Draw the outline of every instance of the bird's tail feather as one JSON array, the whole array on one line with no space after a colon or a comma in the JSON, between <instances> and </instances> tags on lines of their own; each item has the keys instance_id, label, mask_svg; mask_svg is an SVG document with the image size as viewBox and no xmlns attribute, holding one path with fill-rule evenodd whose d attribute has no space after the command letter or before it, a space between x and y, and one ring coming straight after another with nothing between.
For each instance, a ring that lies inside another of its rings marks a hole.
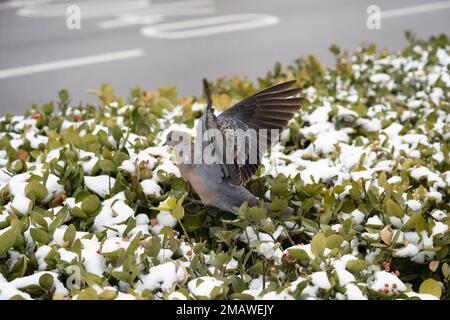
<instances>
[{"instance_id":1,"label":"bird's tail feather","mask_svg":"<svg viewBox=\"0 0 450 320\"><path fill-rule=\"evenodd\" d=\"M204 94L206 97L207 101L206 112L210 112L210 111L212 108L212 103L211 94L208 82L204 77L203 82L203 88Z\"/></svg>"}]
</instances>

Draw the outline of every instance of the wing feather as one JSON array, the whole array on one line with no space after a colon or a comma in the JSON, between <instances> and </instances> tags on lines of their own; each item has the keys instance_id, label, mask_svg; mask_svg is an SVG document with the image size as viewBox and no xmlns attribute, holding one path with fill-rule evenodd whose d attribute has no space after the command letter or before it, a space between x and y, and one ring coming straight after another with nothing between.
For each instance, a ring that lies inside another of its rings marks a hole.
<instances>
[{"instance_id":1,"label":"wing feather","mask_svg":"<svg viewBox=\"0 0 450 320\"><path fill-rule=\"evenodd\" d=\"M205 91L208 103L205 118L206 128L218 128L219 130L232 129L240 129L247 131L250 129L266 129L269 131L266 137L258 137L256 148L251 148L248 141L245 142L246 151L251 154L254 158L246 157L246 163L239 164L236 159L235 163L223 165L224 176L229 178L231 182L238 185L245 184L256 171L260 165L262 156L272 145L274 141L271 141L270 130L278 130L278 134L283 130L298 111L301 105L302 98L294 96L300 93L300 88L290 88L295 84L295 80L280 83L258 92L244 99L233 106L226 110L216 117L213 113L212 105L208 85L204 79ZM268 143L266 148L260 148L259 140L266 139ZM249 163L248 159L256 159L256 163ZM242 150L235 150L238 152Z\"/></svg>"}]
</instances>

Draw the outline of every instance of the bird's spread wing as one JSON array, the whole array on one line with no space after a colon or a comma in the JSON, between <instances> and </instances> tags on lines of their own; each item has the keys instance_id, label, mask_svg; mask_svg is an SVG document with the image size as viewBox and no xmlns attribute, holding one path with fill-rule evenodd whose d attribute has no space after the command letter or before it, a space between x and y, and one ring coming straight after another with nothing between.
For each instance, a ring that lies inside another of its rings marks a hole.
<instances>
[{"instance_id":1,"label":"bird's spread wing","mask_svg":"<svg viewBox=\"0 0 450 320\"><path fill-rule=\"evenodd\" d=\"M218 129L223 135L223 140L225 144L224 150L217 148L220 156L224 158L228 155L230 150L227 149L227 141L242 139L234 144L235 148L235 157L233 162L222 165L225 178L229 178L231 182L238 185L246 183L259 167L263 155L279 137L270 133L279 133L284 129L299 109L302 98L292 96L299 94L299 88L290 88L295 84L295 80L281 83L263 90L250 96L239 102L216 117L213 112L208 85L204 80L205 94L207 95L208 103L203 121L204 129ZM254 129L258 136L257 140L249 139L249 129ZM266 143L261 144L260 139L266 139ZM265 133L259 129L266 129Z\"/></svg>"}]
</instances>

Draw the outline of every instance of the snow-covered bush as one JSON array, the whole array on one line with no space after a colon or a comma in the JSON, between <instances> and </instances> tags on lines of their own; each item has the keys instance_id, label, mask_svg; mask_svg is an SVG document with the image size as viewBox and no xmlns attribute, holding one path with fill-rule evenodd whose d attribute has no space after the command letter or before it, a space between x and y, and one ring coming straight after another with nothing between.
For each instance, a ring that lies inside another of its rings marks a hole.
<instances>
[{"instance_id":1,"label":"snow-covered bush","mask_svg":"<svg viewBox=\"0 0 450 320\"><path fill-rule=\"evenodd\" d=\"M58 102L32 107L22 116L8 114L0 119L0 299L448 299L450 226L449 207L450 41L444 36L422 41L409 36L410 43L403 51L391 54L384 51L377 54L374 46L359 48L351 55L342 54L336 45L330 49L336 56L336 68L327 69L312 56L285 67L278 65L259 81L260 88L293 77L302 88L305 101L301 110L247 186L254 193L269 203L269 215L261 209L242 206L238 215L211 210L190 200L196 197L173 163L173 155L162 143L168 131L176 129L192 134L205 105L202 97L178 97L174 87L162 87L157 91L146 91L134 87L128 100L115 96L109 84L99 89L100 107L71 105L67 91L60 91ZM258 89L251 82L233 78L215 81L213 103L219 109L227 107ZM287 204L295 208L296 215L282 219L275 212Z\"/></svg>"}]
</instances>

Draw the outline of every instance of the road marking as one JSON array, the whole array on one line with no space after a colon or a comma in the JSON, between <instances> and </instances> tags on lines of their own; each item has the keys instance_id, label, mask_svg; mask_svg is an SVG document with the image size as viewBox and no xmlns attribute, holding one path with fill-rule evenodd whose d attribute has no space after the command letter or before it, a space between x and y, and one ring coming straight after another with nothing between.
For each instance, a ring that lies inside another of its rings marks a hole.
<instances>
[{"instance_id":1,"label":"road marking","mask_svg":"<svg viewBox=\"0 0 450 320\"><path fill-rule=\"evenodd\" d=\"M170 23L166 23L145 27L141 29L141 34L148 37L170 39L181 39L229 32L262 27L278 24L280 20L278 17L270 15L260 14L235 14L233 15L225 15L208 18L203 18Z\"/></svg>"},{"instance_id":2,"label":"road marking","mask_svg":"<svg viewBox=\"0 0 450 320\"><path fill-rule=\"evenodd\" d=\"M211 15L217 13L217 10L210 1L186 1L182 3L174 2L161 5L153 5L151 8L139 10L139 12L125 13L116 16L115 19L103 21L98 24L101 29L106 29L131 26L136 25L154 24L157 23L162 22L171 16L182 17L180 16L194 15ZM177 4L176 6L172 4Z\"/></svg>"},{"instance_id":3,"label":"road marking","mask_svg":"<svg viewBox=\"0 0 450 320\"><path fill-rule=\"evenodd\" d=\"M0 3L0 10L13 9L20 8L18 7L30 6L32 5L46 3L50 1L48 0L13 0L11 1L7 1L3 3Z\"/></svg>"},{"instance_id":4,"label":"road marking","mask_svg":"<svg viewBox=\"0 0 450 320\"><path fill-rule=\"evenodd\" d=\"M107 62L118 60L140 57L145 55L145 51L140 49L130 49L132 50L121 51L108 53L77 58L72 59L62 60L39 64L31 65L15 68L0 70L0 79L2 79L19 76L49 71L69 68Z\"/></svg>"},{"instance_id":5,"label":"road marking","mask_svg":"<svg viewBox=\"0 0 450 320\"><path fill-rule=\"evenodd\" d=\"M69 4L75 4L82 8L83 19L92 18L98 18L112 16L126 12L144 9L144 8L148 8L151 2L148 0L135 0L131 1L123 0L106 1L102 0L93 0L89 1L75 1ZM53 2L45 3L22 7L15 13L20 16L40 18L48 18L63 17L67 15L65 11L68 5L67 3Z\"/></svg>"},{"instance_id":6,"label":"road marking","mask_svg":"<svg viewBox=\"0 0 450 320\"><path fill-rule=\"evenodd\" d=\"M404 16L417 14L422 13L429 12L446 9L450 9L450 1L442 1L444 2L428 3L430 4L421 5L406 7L390 10L385 11L381 11L381 18L384 19Z\"/></svg>"},{"instance_id":7,"label":"road marking","mask_svg":"<svg viewBox=\"0 0 450 320\"><path fill-rule=\"evenodd\" d=\"M149 25L140 30L142 35L153 38L172 39L182 39L263 27L275 25L280 22L280 18L272 15L247 13L248 14L234 14L217 16L177 22L164 22L170 17L209 15L216 14L218 10L214 0L189 0L154 3L150 0L90 0L92 1L76 2L81 8L83 19L98 18L108 19L98 23L99 29L109 29L140 25ZM20 8L16 13L20 16L39 18L46 18L66 16L66 4L49 0L33 0L44 2Z\"/></svg>"}]
</instances>

